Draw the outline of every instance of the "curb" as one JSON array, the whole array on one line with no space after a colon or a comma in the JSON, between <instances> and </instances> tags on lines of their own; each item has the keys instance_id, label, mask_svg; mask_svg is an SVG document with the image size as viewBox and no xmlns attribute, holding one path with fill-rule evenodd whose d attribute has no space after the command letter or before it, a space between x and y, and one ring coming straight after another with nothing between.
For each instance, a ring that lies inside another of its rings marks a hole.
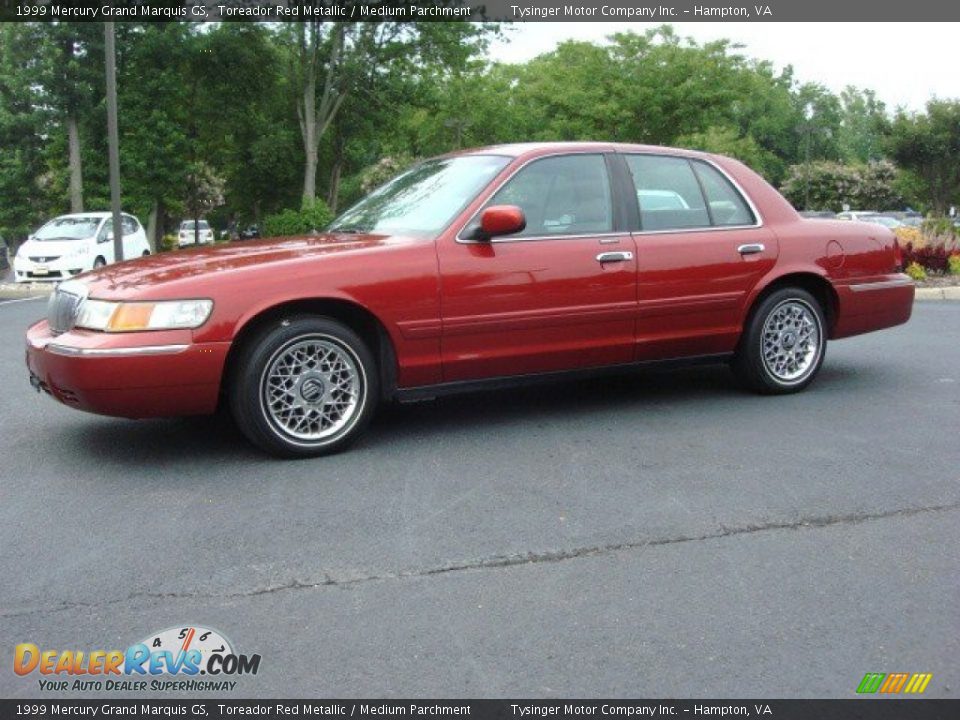
<instances>
[{"instance_id":1,"label":"curb","mask_svg":"<svg viewBox=\"0 0 960 720\"><path fill-rule=\"evenodd\" d=\"M915 299L924 301L929 300L945 300L960 301L960 286L949 286L947 287L916 288L915 295Z\"/></svg>"},{"instance_id":2,"label":"curb","mask_svg":"<svg viewBox=\"0 0 960 720\"><path fill-rule=\"evenodd\" d=\"M52 284L24 283L0 283L0 299L13 299L48 296L52 292L53 288Z\"/></svg>"}]
</instances>

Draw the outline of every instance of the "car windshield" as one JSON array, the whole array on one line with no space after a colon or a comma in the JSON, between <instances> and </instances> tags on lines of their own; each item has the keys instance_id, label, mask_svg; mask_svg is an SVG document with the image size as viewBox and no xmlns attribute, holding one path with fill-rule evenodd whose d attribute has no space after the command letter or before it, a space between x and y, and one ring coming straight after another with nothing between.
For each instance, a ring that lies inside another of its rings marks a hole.
<instances>
[{"instance_id":1,"label":"car windshield","mask_svg":"<svg viewBox=\"0 0 960 720\"><path fill-rule=\"evenodd\" d=\"M423 162L376 190L344 213L330 227L330 231L351 232L383 232L431 235L443 230L452 220L510 161L509 157L489 155L476 155L430 160Z\"/></svg>"},{"instance_id":2,"label":"car windshield","mask_svg":"<svg viewBox=\"0 0 960 720\"><path fill-rule=\"evenodd\" d=\"M183 221L181 224L181 230L195 230L195 225L194 221ZM207 221L199 221L199 229L204 230L209 228Z\"/></svg>"},{"instance_id":3,"label":"car windshield","mask_svg":"<svg viewBox=\"0 0 960 720\"><path fill-rule=\"evenodd\" d=\"M34 239L42 241L55 240L75 240L88 238L94 235L101 219L90 217L61 217L50 221L38 230L34 235Z\"/></svg>"}]
</instances>

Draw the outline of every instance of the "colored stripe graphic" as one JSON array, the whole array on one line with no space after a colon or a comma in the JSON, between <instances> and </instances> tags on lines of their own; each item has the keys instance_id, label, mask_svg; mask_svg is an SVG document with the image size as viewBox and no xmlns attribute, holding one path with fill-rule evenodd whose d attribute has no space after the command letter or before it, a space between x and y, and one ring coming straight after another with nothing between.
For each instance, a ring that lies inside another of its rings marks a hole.
<instances>
[{"instance_id":1,"label":"colored stripe graphic","mask_svg":"<svg viewBox=\"0 0 960 720\"><path fill-rule=\"evenodd\" d=\"M891 694L898 693L909 676L905 673L890 673L878 692L882 694Z\"/></svg>"},{"instance_id":2,"label":"colored stripe graphic","mask_svg":"<svg viewBox=\"0 0 960 720\"><path fill-rule=\"evenodd\" d=\"M914 694L923 693L932 678L932 673L914 673L903 692Z\"/></svg>"},{"instance_id":3,"label":"colored stripe graphic","mask_svg":"<svg viewBox=\"0 0 960 720\"><path fill-rule=\"evenodd\" d=\"M881 673L867 673L864 677L857 689L856 692L860 694L869 694L876 693L885 677L885 674Z\"/></svg>"},{"instance_id":4,"label":"colored stripe graphic","mask_svg":"<svg viewBox=\"0 0 960 720\"><path fill-rule=\"evenodd\" d=\"M932 673L893 673L889 674L879 673L867 673L855 691L859 694L872 694L878 692L882 694L896 694L900 693L919 694L924 692L932 679Z\"/></svg>"}]
</instances>

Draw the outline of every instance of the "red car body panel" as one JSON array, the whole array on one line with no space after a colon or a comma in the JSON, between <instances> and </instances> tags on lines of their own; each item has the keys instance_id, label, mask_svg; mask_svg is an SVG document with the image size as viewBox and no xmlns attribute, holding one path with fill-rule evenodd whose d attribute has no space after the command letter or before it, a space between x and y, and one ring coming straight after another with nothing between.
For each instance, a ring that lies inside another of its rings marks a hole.
<instances>
[{"instance_id":1,"label":"red car body panel","mask_svg":"<svg viewBox=\"0 0 960 720\"><path fill-rule=\"evenodd\" d=\"M389 341L390 376L397 390L501 377L626 364L631 362L729 354L735 350L751 308L767 287L788 277L823 282L830 294L830 338L841 338L906 322L911 315L914 287L895 266L894 235L881 225L804 219L762 178L735 160L690 151L631 145L553 143L495 147L468 152L510 156L509 164L436 238L337 234L258 241L192 249L134 260L82 275L92 298L112 300L214 299L212 316L197 330L126 333L102 333L75 329L54 337L45 320L33 325L27 333L27 361L31 374L58 399L73 407L109 415L144 417L209 413L216 409L233 343L249 324L273 309L309 302L338 303L376 319ZM668 154L705 160L724 171L756 209L760 222L754 227L661 232L628 230L549 242L465 242L456 237L490 197L519 167L540 156L583 152ZM141 348L173 345L181 350L113 356L81 355L78 351ZM628 261L601 264L596 257L605 252L630 253ZM763 251L743 256L737 249L744 244L762 244Z\"/></svg>"}]
</instances>

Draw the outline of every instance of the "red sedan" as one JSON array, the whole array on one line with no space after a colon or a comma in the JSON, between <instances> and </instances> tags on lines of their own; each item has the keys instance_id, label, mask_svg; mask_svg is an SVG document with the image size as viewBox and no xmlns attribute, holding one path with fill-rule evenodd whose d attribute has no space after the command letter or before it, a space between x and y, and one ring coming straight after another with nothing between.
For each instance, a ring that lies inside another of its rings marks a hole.
<instances>
[{"instance_id":1,"label":"red sedan","mask_svg":"<svg viewBox=\"0 0 960 720\"><path fill-rule=\"evenodd\" d=\"M911 314L915 286L901 271L899 249L891 231L878 225L803 219L764 179L733 159L679 149L594 143L498 146L462 152L422 162L353 206L319 236L262 240L152 256L91 272L58 286L45 319L27 330L27 361L33 384L67 405L92 412L134 418L211 413L227 402L242 432L262 449L284 456L311 456L341 449L359 436L381 400L429 398L445 393L662 361L729 362L743 385L763 393L789 393L808 386L823 363L826 341L905 323Z\"/></svg>"}]
</instances>

